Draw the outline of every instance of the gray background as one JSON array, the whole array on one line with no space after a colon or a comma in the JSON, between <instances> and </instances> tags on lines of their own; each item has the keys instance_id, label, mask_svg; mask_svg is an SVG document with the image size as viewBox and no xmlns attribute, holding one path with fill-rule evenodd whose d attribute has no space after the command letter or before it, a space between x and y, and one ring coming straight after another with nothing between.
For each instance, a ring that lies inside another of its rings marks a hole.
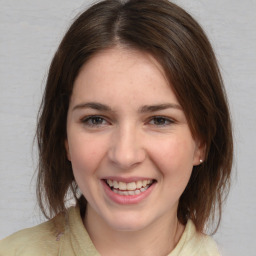
<instances>
[{"instance_id":1,"label":"gray background","mask_svg":"<svg viewBox=\"0 0 256 256\"><path fill-rule=\"evenodd\" d=\"M0 239L20 229L34 225L43 220L36 205L35 194L35 178L32 177L36 168L36 150L33 146L33 138L35 131L36 116L44 86L49 64L58 44L73 18L93 1L47 0L0 0ZM222 250L223 255L234 256L242 255L251 256L256 255L255 232L256 225L254 221L256 214L256 170L255 166L256 150L256 137L255 133L256 121L256 81L256 0L250 0L200 0L196 1L186 0L174 1L182 6L198 20L207 33L212 43L219 61L230 102L233 118L235 138L235 160L233 180L233 186L224 211L222 224L215 237Z\"/></svg>"}]
</instances>

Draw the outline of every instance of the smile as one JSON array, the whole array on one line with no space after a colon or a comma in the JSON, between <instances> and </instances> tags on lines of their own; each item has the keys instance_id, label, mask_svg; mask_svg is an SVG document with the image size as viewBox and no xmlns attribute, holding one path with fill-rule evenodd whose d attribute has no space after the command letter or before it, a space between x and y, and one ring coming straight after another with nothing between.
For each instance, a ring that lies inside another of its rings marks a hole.
<instances>
[{"instance_id":1,"label":"smile","mask_svg":"<svg viewBox=\"0 0 256 256\"><path fill-rule=\"evenodd\" d=\"M133 182L125 183L126 182L121 182L114 180L107 179L106 181L105 179L106 184L110 187L113 192L119 195L125 196L129 196L138 195L145 191L151 186L154 181L152 180L141 180Z\"/></svg>"}]
</instances>

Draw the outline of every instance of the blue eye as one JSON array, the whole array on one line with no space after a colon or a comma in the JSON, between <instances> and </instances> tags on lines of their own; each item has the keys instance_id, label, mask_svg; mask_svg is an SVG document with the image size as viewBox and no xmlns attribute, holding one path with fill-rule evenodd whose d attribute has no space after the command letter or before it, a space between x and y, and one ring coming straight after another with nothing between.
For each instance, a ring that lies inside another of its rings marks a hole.
<instances>
[{"instance_id":1,"label":"blue eye","mask_svg":"<svg viewBox=\"0 0 256 256\"><path fill-rule=\"evenodd\" d=\"M159 126L166 126L171 124L175 122L174 121L170 119L160 116L155 116L157 117L153 117L150 121L149 123L152 125Z\"/></svg>"},{"instance_id":2,"label":"blue eye","mask_svg":"<svg viewBox=\"0 0 256 256\"><path fill-rule=\"evenodd\" d=\"M90 116L88 117L87 117L83 119L82 118L82 123L86 125L91 127L98 126L102 126L107 124L107 122L103 117L99 116Z\"/></svg>"}]
</instances>

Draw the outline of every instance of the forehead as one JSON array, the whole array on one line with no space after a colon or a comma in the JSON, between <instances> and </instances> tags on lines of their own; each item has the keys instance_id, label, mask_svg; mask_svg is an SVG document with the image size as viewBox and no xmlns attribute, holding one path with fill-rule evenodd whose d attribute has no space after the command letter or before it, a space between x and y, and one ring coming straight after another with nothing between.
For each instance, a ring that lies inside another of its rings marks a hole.
<instances>
[{"instance_id":1,"label":"forehead","mask_svg":"<svg viewBox=\"0 0 256 256\"><path fill-rule=\"evenodd\" d=\"M103 73L110 73L114 71L115 75L122 74L124 71L128 74L130 71L135 72L131 69L135 66L138 68L143 66L144 71L146 71L150 72L158 70L159 73L166 81L168 83L165 73L162 67L156 59L150 54L146 52L131 48L128 48L124 46L115 46L115 47L103 50L98 52L91 57L83 66L77 77L82 73L80 72L87 73L91 72L94 74L98 72Z\"/></svg>"},{"instance_id":2,"label":"forehead","mask_svg":"<svg viewBox=\"0 0 256 256\"><path fill-rule=\"evenodd\" d=\"M173 94L171 86L162 67L152 55L141 51L119 47L104 50L94 55L81 69L75 81L71 99L82 97L86 97L90 100L94 100L96 98L107 100L107 98L112 99L118 96L119 98L123 97L144 98L148 97L149 100L160 101L173 101L177 102L176 98Z\"/></svg>"}]
</instances>

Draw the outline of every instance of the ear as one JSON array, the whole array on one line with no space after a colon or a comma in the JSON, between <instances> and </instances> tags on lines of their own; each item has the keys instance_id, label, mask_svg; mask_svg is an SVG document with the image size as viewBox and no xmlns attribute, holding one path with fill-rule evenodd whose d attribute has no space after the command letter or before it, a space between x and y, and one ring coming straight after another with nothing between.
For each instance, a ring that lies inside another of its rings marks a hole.
<instances>
[{"instance_id":1,"label":"ear","mask_svg":"<svg viewBox=\"0 0 256 256\"><path fill-rule=\"evenodd\" d=\"M68 160L71 161L70 153L69 148L68 140L66 138L65 143L66 155Z\"/></svg>"},{"instance_id":2,"label":"ear","mask_svg":"<svg viewBox=\"0 0 256 256\"><path fill-rule=\"evenodd\" d=\"M197 141L196 146L194 154L193 165L195 166L199 165L203 163L205 159L206 146L204 142Z\"/></svg>"}]
</instances>

